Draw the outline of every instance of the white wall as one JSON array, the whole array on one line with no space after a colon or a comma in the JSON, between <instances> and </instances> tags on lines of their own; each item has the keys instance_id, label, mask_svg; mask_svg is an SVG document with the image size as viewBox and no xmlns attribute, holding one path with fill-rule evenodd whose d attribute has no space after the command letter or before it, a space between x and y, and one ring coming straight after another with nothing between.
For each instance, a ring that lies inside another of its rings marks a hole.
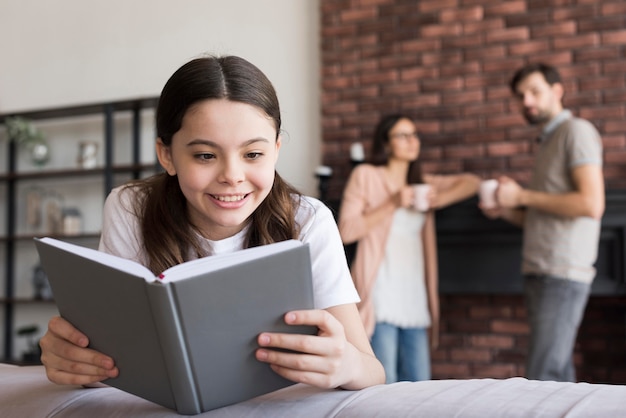
<instances>
[{"instance_id":1,"label":"white wall","mask_svg":"<svg viewBox=\"0 0 626 418\"><path fill-rule=\"evenodd\" d=\"M169 0L112 0L100 1L66 0L49 1L33 0L1 0L0 8L0 113L8 113L69 105L158 95L168 77L181 65L190 59L204 53L233 54L242 56L261 68L275 85L282 108L283 126L288 135L282 149L278 169L284 177L306 193L316 195L316 183L312 173L320 160L320 148L318 20L318 0L187 0L176 2Z\"/></svg>"},{"instance_id":2,"label":"white wall","mask_svg":"<svg viewBox=\"0 0 626 418\"><path fill-rule=\"evenodd\" d=\"M23 111L158 95L167 79L180 65L203 53L234 54L248 59L264 71L275 85L281 105L285 136L278 165L280 174L306 194L317 195L317 186L313 173L320 158L318 0L129 0L54 0L0 0L0 114L8 114ZM77 140L101 135L97 119L68 127L63 120L40 122L55 145L48 167L67 166L74 164ZM30 242L24 242L17 252L15 292L20 297L31 297L32 267L38 260ZM54 305L27 305L19 306L15 313L15 327L36 322L44 330L49 317L55 313ZM99 207L85 210L85 229L90 232L100 224L102 199L89 203ZM83 201L85 185L71 185L74 194L66 194L66 203L88 207ZM5 139L0 131L0 172L6 170ZM18 228L21 233L27 233L23 216L23 198L18 203ZM4 191L0 183L0 236L4 231ZM14 344L14 357L25 351L26 341L18 338ZM2 308L0 310L0 340L3 334ZM28 156L20 155L17 162L20 168ZM0 297L4 288L4 279L0 273ZM45 183L53 189L58 185Z\"/></svg>"}]
</instances>

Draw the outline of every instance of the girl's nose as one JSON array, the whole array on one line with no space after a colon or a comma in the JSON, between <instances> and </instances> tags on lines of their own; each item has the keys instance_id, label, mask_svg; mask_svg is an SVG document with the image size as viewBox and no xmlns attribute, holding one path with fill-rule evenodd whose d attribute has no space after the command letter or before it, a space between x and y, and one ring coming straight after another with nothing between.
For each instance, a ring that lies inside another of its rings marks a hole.
<instances>
[{"instance_id":1,"label":"girl's nose","mask_svg":"<svg viewBox=\"0 0 626 418\"><path fill-rule=\"evenodd\" d=\"M232 184L237 184L243 182L245 178L243 166L240 162L232 160L227 160L222 164L218 180L223 183Z\"/></svg>"}]
</instances>

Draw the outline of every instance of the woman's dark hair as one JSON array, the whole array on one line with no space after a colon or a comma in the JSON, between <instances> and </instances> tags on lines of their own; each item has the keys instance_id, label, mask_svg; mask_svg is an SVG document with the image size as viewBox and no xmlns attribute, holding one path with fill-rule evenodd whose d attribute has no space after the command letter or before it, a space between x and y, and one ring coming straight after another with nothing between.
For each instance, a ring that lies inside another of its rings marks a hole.
<instances>
[{"instance_id":1,"label":"woman's dark hair","mask_svg":"<svg viewBox=\"0 0 626 418\"><path fill-rule=\"evenodd\" d=\"M166 146L170 146L175 133L181 129L183 117L191 106L208 99L222 99L249 104L260 109L273 120L278 137L281 126L279 103L273 85L257 67L242 58L234 56L215 57L209 56L192 60L181 67L169 78L161 93L156 110L156 134ZM199 232L188 216L187 203L178 183L178 177L160 173L148 179L134 182L128 186L139 190L139 198L135 205L134 210L139 219L143 242L148 259L148 266L156 275L169 267L197 257L206 256L197 237ZM269 194L251 216L251 224L244 245L250 247L298 238L299 228L295 221L295 214L300 196L299 192L275 173L274 183Z\"/></svg>"},{"instance_id":2,"label":"woman's dark hair","mask_svg":"<svg viewBox=\"0 0 626 418\"><path fill-rule=\"evenodd\" d=\"M520 82L529 75L536 72L541 73L548 84L553 85L556 83L561 83L561 78L559 72L552 66L542 63L532 63L521 68L515 73L510 82L510 88L513 94L517 94L517 87Z\"/></svg>"},{"instance_id":3,"label":"woman's dark hair","mask_svg":"<svg viewBox=\"0 0 626 418\"><path fill-rule=\"evenodd\" d=\"M390 132L397 123L403 119L412 120L409 116L399 113L385 115L379 122L376 127L374 133L370 162L375 165L385 165L388 163L389 157L387 149L390 139ZM412 184L423 182L420 164L417 160L410 163L407 175L407 183Z\"/></svg>"}]
</instances>

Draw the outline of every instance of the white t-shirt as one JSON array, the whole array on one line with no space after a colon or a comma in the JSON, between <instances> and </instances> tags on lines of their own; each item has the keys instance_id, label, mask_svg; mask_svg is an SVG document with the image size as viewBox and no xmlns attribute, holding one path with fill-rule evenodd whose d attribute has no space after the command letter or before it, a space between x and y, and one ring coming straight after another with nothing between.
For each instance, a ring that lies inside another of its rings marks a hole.
<instances>
[{"instance_id":1,"label":"white t-shirt","mask_svg":"<svg viewBox=\"0 0 626 418\"><path fill-rule=\"evenodd\" d=\"M321 309L360 301L349 272L343 247L336 224L330 210L319 200L304 196L296 213L296 221L301 227L299 240L310 245L314 298L314 308ZM103 228L99 247L100 251L136 261L144 265L148 264L143 245L138 220L132 210L132 203L135 198L135 191L131 188L123 189L123 186L112 190L105 203L103 217ZM237 251L243 249L246 228L232 237L217 241L200 238L205 249L212 255Z\"/></svg>"},{"instance_id":2,"label":"white t-shirt","mask_svg":"<svg viewBox=\"0 0 626 418\"><path fill-rule=\"evenodd\" d=\"M402 328L427 327L431 324L425 281L425 274L422 239L422 231L425 219L424 213L399 207L395 212L386 245L384 256L379 269L374 287L373 298L376 318L376 322L385 322Z\"/></svg>"}]
</instances>

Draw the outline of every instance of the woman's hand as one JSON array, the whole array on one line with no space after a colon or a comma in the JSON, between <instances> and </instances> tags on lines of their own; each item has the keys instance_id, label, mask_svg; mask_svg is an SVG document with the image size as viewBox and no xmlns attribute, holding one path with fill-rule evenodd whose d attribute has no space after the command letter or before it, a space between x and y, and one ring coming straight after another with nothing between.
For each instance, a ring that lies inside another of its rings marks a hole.
<instances>
[{"instance_id":1,"label":"woman's hand","mask_svg":"<svg viewBox=\"0 0 626 418\"><path fill-rule=\"evenodd\" d=\"M261 333L258 338L258 342L261 347L256 353L256 358L260 361L268 363L276 373L290 380L324 388L333 388L341 386L348 388L353 377L357 359L361 353L351 344L347 340L342 323L330 313L324 310L306 310L287 313L284 318L287 324L296 325L308 325L317 326L319 330L317 335L288 334L280 333ZM270 349L276 348L296 351L288 353Z\"/></svg>"},{"instance_id":2,"label":"woman's hand","mask_svg":"<svg viewBox=\"0 0 626 418\"><path fill-rule=\"evenodd\" d=\"M56 316L49 321L47 333L39 340L42 351L41 360L45 367L48 379L54 383L63 384L86 385L118 376L118 370L115 366L113 359L87 347L89 342L88 338L63 318Z\"/></svg>"}]
</instances>

